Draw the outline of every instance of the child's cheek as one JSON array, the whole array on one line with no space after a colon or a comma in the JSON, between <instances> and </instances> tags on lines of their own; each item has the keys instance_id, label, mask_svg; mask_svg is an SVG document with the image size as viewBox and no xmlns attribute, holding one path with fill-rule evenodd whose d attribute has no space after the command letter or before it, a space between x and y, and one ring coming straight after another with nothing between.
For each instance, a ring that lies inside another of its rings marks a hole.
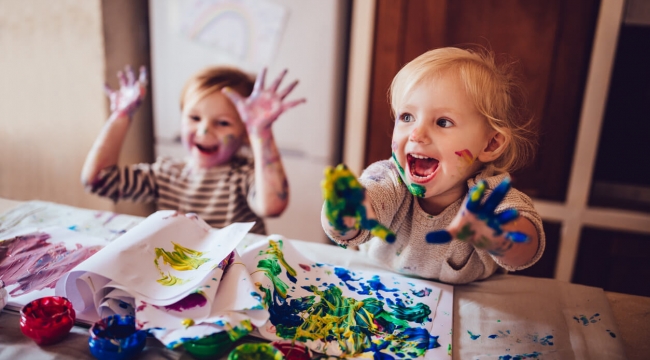
<instances>
[{"instance_id":1,"label":"child's cheek","mask_svg":"<svg viewBox=\"0 0 650 360\"><path fill-rule=\"evenodd\" d=\"M457 169L458 173L462 176L465 176L471 169L475 161L475 157L474 156L469 149L462 149L464 150L455 151L454 154L458 156Z\"/></svg>"}]
</instances>

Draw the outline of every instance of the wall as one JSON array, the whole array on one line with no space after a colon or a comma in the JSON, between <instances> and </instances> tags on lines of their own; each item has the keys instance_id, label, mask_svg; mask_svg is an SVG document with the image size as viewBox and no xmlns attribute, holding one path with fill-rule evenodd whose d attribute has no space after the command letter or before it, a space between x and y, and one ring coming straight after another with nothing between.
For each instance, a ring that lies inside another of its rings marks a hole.
<instances>
[{"instance_id":1,"label":"wall","mask_svg":"<svg viewBox=\"0 0 650 360\"><path fill-rule=\"evenodd\" d=\"M0 0L0 197L18 200L40 199L88 208L111 210L115 208L111 202L86 194L79 181L80 173L86 154L108 115L108 104L102 89L109 71L113 79L116 68L113 63L121 49L117 47L106 49L104 34L105 21L121 21L123 30L127 10L145 2L112 1L105 4L99 0L64 0L50 1L28 0ZM125 156L128 160L145 159L152 143L140 140L138 125L127 140ZM122 8L105 20L104 9L118 9ZM110 25L105 28L112 34L118 33L118 27ZM112 38L129 40L133 37L120 35ZM141 213L142 209L132 208L126 212ZM128 58L128 54L117 61L122 63Z\"/></svg>"}]
</instances>

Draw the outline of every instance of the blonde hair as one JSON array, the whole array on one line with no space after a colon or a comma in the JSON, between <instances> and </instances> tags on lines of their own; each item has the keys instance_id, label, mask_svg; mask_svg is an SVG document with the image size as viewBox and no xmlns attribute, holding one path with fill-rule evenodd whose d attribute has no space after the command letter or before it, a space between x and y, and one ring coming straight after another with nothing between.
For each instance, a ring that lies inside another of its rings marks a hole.
<instances>
[{"instance_id":1,"label":"blonde hair","mask_svg":"<svg viewBox=\"0 0 650 360\"><path fill-rule=\"evenodd\" d=\"M209 95L226 87L229 87L244 97L248 97L252 92L254 85L253 77L234 67L222 66L213 66L205 69L197 73L187 81L181 93L180 100L180 106L181 110L191 102L187 101L191 98L194 103Z\"/></svg>"},{"instance_id":2,"label":"blonde hair","mask_svg":"<svg viewBox=\"0 0 650 360\"><path fill-rule=\"evenodd\" d=\"M505 140L499 157L485 166L489 171L497 173L515 170L525 165L534 155L537 135L533 127L533 118L524 116L523 104L524 100L523 91L517 83L511 65L496 65L492 52L482 49L476 51L450 47L429 50L405 65L393 79L389 92L390 103L394 115L407 94L419 83L439 75L446 70L457 75L470 99L491 128L504 136Z\"/></svg>"}]
</instances>

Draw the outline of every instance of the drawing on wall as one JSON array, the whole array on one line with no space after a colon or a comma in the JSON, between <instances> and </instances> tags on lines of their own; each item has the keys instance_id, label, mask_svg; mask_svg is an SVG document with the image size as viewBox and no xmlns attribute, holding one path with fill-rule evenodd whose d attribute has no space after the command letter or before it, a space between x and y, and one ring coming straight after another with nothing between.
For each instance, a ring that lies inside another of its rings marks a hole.
<instances>
[{"instance_id":1,"label":"drawing on wall","mask_svg":"<svg viewBox=\"0 0 650 360\"><path fill-rule=\"evenodd\" d=\"M232 56L235 60L259 67L270 64L277 50L288 16L288 11L283 6L267 0L195 0L183 3L181 26L181 34L189 39L208 46L214 47Z\"/></svg>"},{"instance_id":2,"label":"drawing on wall","mask_svg":"<svg viewBox=\"0 0 650 360\"><path fill-rule=\"evenodd\" d=\"M379 358L448 358L452 320L452 286L406 277L394 273L371 271L356 271L339 266L315 262L301 255L291 243L277 236L271 236L266 240L247 248L242 258L259 292L263 293L263 302L269 313L269 321L258 330L263 337L272 341L283 339L299 341L315 352L336 356L359 356ZM443 288L446 296L442 303Z\"/></svg>"}]
</instances>

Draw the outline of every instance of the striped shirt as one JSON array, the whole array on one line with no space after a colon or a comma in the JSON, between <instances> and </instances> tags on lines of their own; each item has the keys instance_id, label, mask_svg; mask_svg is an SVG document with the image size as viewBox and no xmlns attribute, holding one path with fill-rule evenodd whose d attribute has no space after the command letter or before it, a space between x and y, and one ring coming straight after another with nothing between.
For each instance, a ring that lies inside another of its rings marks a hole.
<instances>
[{"instance_id":1,"label":"striped shirt","mask_svg":"<svg viewBox=\"0 0 650 360\"><path fill-rule=\"evenodd\" d=\"M184 213L195 213L212 227L221 228L235 222L256 222L251 232L259 234L266 234L264 222L252 210L250 205L254 200L254 167L251 159L240 157L234 158L230 163L205 169L197 168L185 161L175 160L168 157L159 157L155 163L149 164L144 163L120 167L116 165L103 169L88 189L91 193L117 201L124 198L136 202L155 202L159 210L174 210Z\"/></svg>"}]
</instances>

